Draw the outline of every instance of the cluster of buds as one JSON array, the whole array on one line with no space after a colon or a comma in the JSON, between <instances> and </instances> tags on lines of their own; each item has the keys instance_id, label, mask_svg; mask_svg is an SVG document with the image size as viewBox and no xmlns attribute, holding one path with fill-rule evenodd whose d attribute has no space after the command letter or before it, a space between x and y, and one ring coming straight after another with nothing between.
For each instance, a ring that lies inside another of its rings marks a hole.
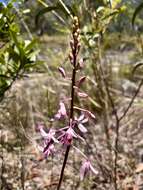
<instances>
[{"instance_id":1,"label":"cluster of buds","mask_svg":"<svg viewBox=\"0 0 143 190\"><path fill-rule=\"evenodd\" d=\"M72 65L71 89L71 96L68 98L71 102L67 105L65 105L64 100L60 101L58 110L54 117L55 120L65 120L66 126L62 128L58 129L50 129L48 133L44 130L44 126L39 126L39 130L43 139L43 147L44 148L40 147L45 157L55 154L57 152L55 146L57 144L61 144L62 147L66 148L66 150L69 150L69 146L70 147L76 148L73 146L73 140L76 139L80 139L80 140L85 142L85 141L83 137L86 132L87 132L86 123L87 123L89 119L95 119L95 115L86 109L75 106L75 96L86 98L88 97L88 95L80 90L80 86L85 82L86 78L85 76L81 76L77 81L76 78L76 74L77 70L83 68L83 63L81 58L79 61L78 56L80 48L80 34L79 23L78 19L75 15L73 18L73 22L72 39L70 42L71 53L69 55L70 62ZM82 164L80 172L81 178L82 179L90 169L94 174L97 174L97 172L92 166L89 160L86 155L77 148L76 149L77 151L83 155L83 156L86 161ZM66 79L66 73L63 67L59 67L58 69L64 79ZM79 113L80 111L80 116L75 116L75 112L77 109ZM65 161L68 157L68 152L65 156L64 164L66 165L66 161ZM59 186L58 190L60 188L60 184L59 182ZM81 132L83 135L80 136ZM61 177L63 174L62 172ZM64 171L64 169L61 170ZM65 167L64 165L63 168ZM62 181L62 176L61 179Z\"/></svg>"},{"instance_id":2,"label":"cluster of buds","mask_svg":"<svg viewBox=\"0 0 143 190\"><path fill-rule=\"evenodd\" d=\"M76 67L77 65L76 66L77 61L76 59L80 49L81 44L80 46L80 35L79 22L77 17L75 16L73 19L73 25L72 38L73 38L70 42L71 52L69 56L70 61L73 66Z\"/></svg>"}]
</instances>

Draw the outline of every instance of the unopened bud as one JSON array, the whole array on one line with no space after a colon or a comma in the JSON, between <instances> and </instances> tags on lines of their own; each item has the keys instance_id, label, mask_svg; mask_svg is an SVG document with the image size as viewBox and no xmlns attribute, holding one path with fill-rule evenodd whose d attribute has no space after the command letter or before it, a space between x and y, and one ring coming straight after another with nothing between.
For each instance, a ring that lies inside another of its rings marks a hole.
<instances>
[{"instance_id":1,"label":"unopened bud","mask_svg":"<svg viewBox=\"0 0 143 190\"><path fill-rule=\"evenodd\" d=\"M75 39L76 38L77 39L79 35L76 31L73 35Z\"/></svg>"},{"instance_id":2,"label":"unopened bud","mask_svg":"<svg viewBox=\"0 0 143 190\"><path fill-rule=\"evenodd\" d=\"M71 39L70 44L71 49L73 49L74 45L73 39L72 41Z\"/></svg>"},{"instance_id":3,"label":"unopened bud","mask_svg":"<svg viewBox=\"0 0 143 190\"><path fill-rule=\"evenodd\" d=\"M79 34L80 34L80 29L78 28L76 32Z\"/></svg>"},{"instance_id":4,"label":"unopened bud","mask_svg":"<svg viewBox=\"0 0 143 190\"><path fill-rule=\"evenodd\" d=\"M73 63L73 56L71 52L69 55L69 58L72 65Z\"/></svg>"},{"instance_id":5,"label":"unopened bud","mask_svg":"<svg viewBox=\"0 0 143 190\"><path fill-rule=\"evenodd\" d=\"M82 44L78 43L77 48L77 54L79 52L81 45Z\"/></svg>"},{"instance_id":6,"label":"unopened bud","mask_svg":"<svg viewBox=\"0 0 143 190\"><path fill-rule=\"evenodd\" d=\"M75 16L73 18L74 23L78 23L78 18L79 17Z\"/></svg>"}]
</instances>

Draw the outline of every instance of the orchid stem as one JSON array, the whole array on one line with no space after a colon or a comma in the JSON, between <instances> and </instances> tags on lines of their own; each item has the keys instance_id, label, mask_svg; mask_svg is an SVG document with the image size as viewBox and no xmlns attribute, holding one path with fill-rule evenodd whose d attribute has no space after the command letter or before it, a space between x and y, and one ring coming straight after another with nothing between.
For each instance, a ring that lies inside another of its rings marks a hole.
<instances>
[{"instance_id":1,"label":"orchid stem","mask_svg":"<svg viewBox=\"0 0 143 190\"><path fill-rule=\"evenodd\" d=\"M73 22L74 20L73 26L74 26L72 35L73 37L73 47L71 48L72 50L72 59L71 63L73 64L72 76L71 93L71 101L70 106L69 123L69 127L70 127L72 120L73 122L74 116L74 100L75 94L75 90L74 86L75 88L76 76L76 69L77 61L78 47L79 43L78 42L78 37L79 33L77 33L78 27L79 27L78 18L76 17L74 17ZM63 163L62 167L59 181L58 185L57 190L61 190L60 189L62 182L64 174L64 170L66 166L67 162L70 149L71 145L70 143L69 146L68 144L66 150Z\"/></svg>"},{"instance_id":2,"label":"orchid stem","mask_svg":"<svg viewBox=\"0 0 143 190\"><path fill-rule=\"evenodd\" d=\"M64 174L64 170L66 166L67 162L70 149L71 145L69 145L66 150L66 151L63 164L60 176L60 179L58 185L57 190L60 190L61 185L63 178Z\"/></svg>"}]
</instances>

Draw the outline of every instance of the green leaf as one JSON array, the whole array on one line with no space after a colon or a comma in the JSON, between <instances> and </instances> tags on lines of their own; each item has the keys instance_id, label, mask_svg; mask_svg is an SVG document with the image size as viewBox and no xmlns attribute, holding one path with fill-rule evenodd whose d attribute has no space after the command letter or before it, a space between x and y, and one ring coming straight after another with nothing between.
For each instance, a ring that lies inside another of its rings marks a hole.
<instances>
[{"instance_id":1,"label":"green leaf","mask_svg":"<svg viewBox=\"0 0 143 190\"><path fill-rule=\"evenodd\" d=\"M25 51L29 51L33 48L35 47L36 43L36 39L33 40L25 47Z\"/></svg>"},{"instance_id":2,"label":"green leaf","mask_svg":"<svg viewBox=\"0 0 143 190\"><path fill-rule=\"evenodd\" d=\"M137 16L143 8L143 1L136 9L134 12L132 19L132 26L134 27L135 20Z\"/></svg>"},{"instance_id":3,"label":"green leaf","mask_svg":"<svg viewBox=\"0 0 143 190\"><path fill-rule=\"evenodd\" d=\"M37 27L39 19L39 18L46 13L51 12L51 11L59 9L57 6L51 6L47 7L43 9L38 12L35 18L35 24Z\"/></svg>"},{"instance_id":4,"label":"green leaf","mask_svg":"<svg viewBox=\"0 0 143 190\"><path fill-rule=\"evenodd\" d=\"M57 8L58 6L60 10L61 9L65 15L70 16L72 19L73 17L73 16L70 11L68 7L69 6L65 6L67 5L61 0L59 0L58 4L57 2Z\"/></svg>"},{"instance_id":5,"label":"green leaf","mask_svg":"<svg viewBox=\"0 0 143 190\"><path fill-rule=\"evenodd\" d=\"M113 17L113 16L118 14L119 12L119 10L116 10L112 12L107 15L106 15L101 19L104 20L110 18L108 17Z\"/></svg>"},{"instance_id":6,"label":"green leaf","mask_svg":"<svg viewBox=\"0 0 143 190\"><path fill-rule=\"evenodd\" d=\"M94 100L90 97L88 97L88 99L95 107L100 108L102 107Z\"/></svg>"}]
</instances>

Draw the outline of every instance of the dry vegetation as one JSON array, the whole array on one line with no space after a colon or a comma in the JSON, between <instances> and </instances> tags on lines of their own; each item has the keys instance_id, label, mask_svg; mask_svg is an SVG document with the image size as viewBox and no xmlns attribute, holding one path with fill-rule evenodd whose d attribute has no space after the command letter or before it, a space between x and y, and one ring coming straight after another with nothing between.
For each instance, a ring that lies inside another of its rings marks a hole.
<instances>
[{"instance_id":1,"label":"dry vegetation","mask_svg":"<svg viewBox=\"0 0 143 190\"><path fill-rule=\"evenodd\" d=\"M40 68L41 73L36 72L28 75L14 84L6 99L1 103L0 112L0 121L1 143L0 147L1 155L1 190L45 190L43 189L55 190L58 183L59 174L64 154L61 156L60 152L55 157L45 160L36 147L36 143L38 143L40 138L39 134L35 132L35 127L38 122L42 122L48 129L54 125L51 120L58 107L59 99L65 97L69 89L69 81L62 79L57 71L57 66L67 61L68 51L68 46L65 42L64 38L59 40L52 38L42 37L41 52L41 57L45 62ZM85 71L88 75L88 80L84 89L89 93L90 101L81 100L83 101L75 100L81 105L87 106L86 108L90 107L95 114L96 119L91 121L87 126L88 132L85 136L87 144L86 146L80 145L85 153L91 156L94 166L99 172L98 176L90 175L81 183L79 179L79 170L81 162L80 156L72 149L70 153L70 158L65 172L64 181L62 189L71 190L89 190L93 189L102 190L113 189L112 177L114 153L114 141L116 137L116 121L109 102L106 107L98 107L98 88L89 66L91 63L87 61ZM119 131L119 142L117 168L117 180L120 190L141 190L143 187L143 141L142 137L143 133L142 105L143 91L143 87L142 87L127 115L123 119L120 124ZM119 116L123 113L135 92L140 79L135 82L129 77L132 69L131 63L134 58L129 55L135 55L137 50L134 48L127 51L126 49L122 52L117 51L113 53L107 54L102 57L102 65L108 64L108 77L111 83L110 88L118 109ZM137 75L139 79L142 76ZM108 125L108 131L105 130Z\"/></svg>"}]
</instances>

